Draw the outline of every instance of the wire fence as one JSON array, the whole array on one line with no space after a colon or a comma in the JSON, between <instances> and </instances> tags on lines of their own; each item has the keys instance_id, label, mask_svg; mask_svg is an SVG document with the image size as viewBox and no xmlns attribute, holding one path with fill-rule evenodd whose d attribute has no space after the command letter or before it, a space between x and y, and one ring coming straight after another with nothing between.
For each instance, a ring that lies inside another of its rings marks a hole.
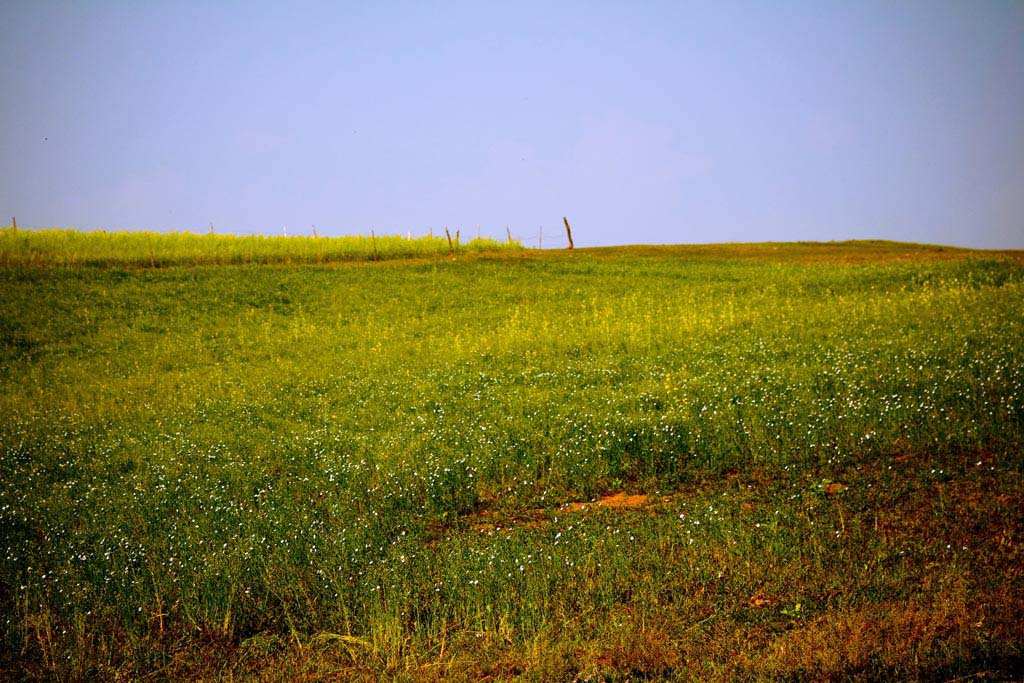
<instances>
[{"instance_id":1,"label":"wire fence","mask_svg":"<svg viewBox=\"0 0 1024 683\"><path fill-rule=\"evenodd\" d=\"M487 240L499 243L515 244L527 249L555 250L572 248L571 233L563 224L553 223L549 225L540 224L535 228L513 228L507 225L499 228L475 226L470 228L444 226L436 228L398 230L393 232L375 232L380 237L404 237L409 240L425 238L444 238L446 228L455 243L464 244L474 239ZM241 229L219 230L211 222L208 228L197 229L168 226L156 229L134 227L92 226L81 228L70 228L23 223L13 218L5 229L26 230L30 231L67 230L86 233L132 233L214 235L241 237L308 237L317 238L362 237L364 232L348 232L337 234L317 228L315 224L302 229L285 226L275 230Z\"/></svg>"},{"instance_id":2,"label":"wire fence","mask_svg":"<svg viewBox=\"0 0 1024 683\"><path fill-rule=\"evenodd\" d=\"M567 220L561 230L538 225L535 244L531 235L504 225L504 230L486 230L482 227L416 231L408 230L395 234L378 234L374 229L367 235L323 236L314 224L300 234L283 227L280 234L249 234L219 233L211 223L207 232L122 230L105 228L89 230L54 229L32 224L19 224L14 217L9 228L0 229L0 268L81 266L151 268L183 265L281 264L323 264L340 262L449 257L471 254L534 250L562 250L573 246Z\"/></svg>"}]
</instances>

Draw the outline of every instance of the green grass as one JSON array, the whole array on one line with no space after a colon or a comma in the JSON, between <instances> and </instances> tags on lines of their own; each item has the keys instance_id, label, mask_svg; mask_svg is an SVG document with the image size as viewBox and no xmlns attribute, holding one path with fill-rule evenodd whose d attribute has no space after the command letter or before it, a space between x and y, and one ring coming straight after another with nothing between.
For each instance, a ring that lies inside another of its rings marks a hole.
<instances>
[{"instance_id":1,"label":"green grass","mask_svg":"<svg viewBox=\"0 0 1024 683\"><path fill-rule=\"evenodd\" d=\"M402 236L384 235L362 235L351 237L276 237L209 234L138 232L83 232L59 229L26 231L0 228L0 267L126 267L130 268L184 266L269 264L326 264L346 262L438 257L453 252L458 255L521 250L519 242L501 242L480 238L462 243L457 232L453 231L451 249L445 235L408 239Z\"/></svg>"},{"instance_id":2,"label":"green grass","mask_svg":"<svg viewBox=\"0 0 1024 683\"><path fill-rule=\"evenodd\" d=\"M882 243L623 248L561 252L514 251L346 267L233 265L180 268L101 258L8 259L0 275L0 596L4 616L0 668L24 680L196 679L513 680L1014 680L1024 676L1022 545L1024 493L1024 271L1018 255ZM622 491L651 496L641 508L571 510L560 506ZM219 256L179 263L231 263Z\"/></svg>"}]
</instances>

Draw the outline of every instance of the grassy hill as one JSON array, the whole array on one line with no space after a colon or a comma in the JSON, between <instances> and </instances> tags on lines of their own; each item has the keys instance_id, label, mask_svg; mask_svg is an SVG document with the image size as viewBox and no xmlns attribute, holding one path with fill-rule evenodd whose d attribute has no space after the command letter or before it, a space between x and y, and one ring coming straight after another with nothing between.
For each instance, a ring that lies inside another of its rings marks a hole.
<instances>
[{"instance_id":1,"label":"grassy hill","mask_svg":"<svg viewBox=\"0 0 1024 683\"><path fill-rule=\"evenodd\" d=\"M1024 676L1024 517L1024 270L1020 255L890 243L785 244L637 247L549 252L480 249L449 260L447 244L409 260L318 258L316 240L275 240L258 259L223 255L201 237L184 257L112 248L107 236L67 235L64 250L33 250L33 236L3 230L0 292L0 605L4 616L0 665L12 678L78 680L161 679L638 680L1009 680Z\"/></svg>"},{"instance_id":2,"label":"grassy hill","mask_svg":"<svg viewBox=\"0 0 1024 683\"><path fill-rule=\"evenodd\" d=\"M138 232L85 232L57 229L27 231L7 228L0 230L0 267L91 267L154 268L174 266L323 264L421 258L521 250L521 244L510 239L505 243L478 238L463 243L457 230L452 234L415 238L393 235L363 235L344 237L295 236L291 237L242 236L213 234Z\"/></svg>"}]
</instances>

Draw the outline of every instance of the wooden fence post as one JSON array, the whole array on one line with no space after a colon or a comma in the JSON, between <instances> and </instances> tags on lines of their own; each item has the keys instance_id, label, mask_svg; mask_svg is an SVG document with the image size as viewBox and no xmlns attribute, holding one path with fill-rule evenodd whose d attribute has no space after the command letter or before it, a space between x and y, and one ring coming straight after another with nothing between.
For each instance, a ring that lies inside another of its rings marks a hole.
<instances>
[{"instance_id":1,"label":"wooden fence post","mask_svg":"<svg viewBox=\"0 0 1024 683\"><path fill-rule=\"evenodd\" d=\"M563 221L565 225L566 230L568 239L568 249L571 251L574 247L570 226L566 217L563 217Z\"/></svg>"},{"instance_id":2,"label":"wooden fence post","mask_svg":"<svg viewBox=\"0 0 1024 683\"><path fill-rule=\"evenodd\" d=\"M454 259L455 257L454 249L452 239L449 231L447 227L445 227L445 233L447 237L448 242L450 251L449 254L451 259Z\"/></svg>"}]
</instances>

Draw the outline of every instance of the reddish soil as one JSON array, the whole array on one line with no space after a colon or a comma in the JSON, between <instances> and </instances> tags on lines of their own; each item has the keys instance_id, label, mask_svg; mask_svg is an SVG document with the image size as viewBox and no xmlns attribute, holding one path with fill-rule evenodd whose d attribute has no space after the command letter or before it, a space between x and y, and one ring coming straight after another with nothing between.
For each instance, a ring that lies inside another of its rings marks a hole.
<instances>
[{"instance_id":1,"label":"reddish soil","mask_svg":"<svg viewBox=\"0 0 1024 683\"><path fill-rule=\"evenodd\" d=\"M483 510L470 516L472 528L482 533L510 527L538 528L548 523L547 512L542 509L534 509L522 514L510 517L503 517L491 510ZM572 513L600 509L638 509L653 503L652 498L645 494L628 494L621 492L605 496L593 501L564 503L557 511L563 513ZM671 498L665 497L664 502Z\"/></svg>"},{"instance_id":2,"label":"reddish soil","mask_svg":"<svg viewBox=\"0 0 1024 683\"><path fill-rule=\"evenodd\" d=\"M594 508L637 508L642 507L648 504L650 500L650 496L643 494L636 494L630 495L623 492L619 492L608 496L602 497L595 501L589 502L578 502L568 503L561 506L560 511L566 512L575 511L583 511Z\"/></svg>"}]
</instances>

